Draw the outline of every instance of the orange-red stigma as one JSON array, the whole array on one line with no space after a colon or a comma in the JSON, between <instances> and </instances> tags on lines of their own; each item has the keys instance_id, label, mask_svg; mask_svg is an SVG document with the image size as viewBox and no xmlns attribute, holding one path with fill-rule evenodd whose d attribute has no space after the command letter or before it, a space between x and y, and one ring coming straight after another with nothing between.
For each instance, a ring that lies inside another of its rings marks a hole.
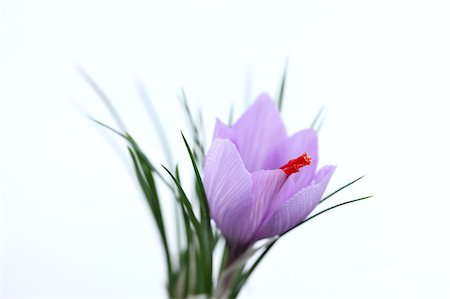
<instances>
[{"instance_id":1,"label":"orange-red stigma","mask_svg":"<svg viewBox=\"0 0 450 299\"><path fill-rule=\"evenodd\" d=\"M294 173L298 172L300 168L311 164L311 159L306 152L305 153L298 157L298 158L290 160L288 163L281 167L279 168L282 170L289 176Z\"/></svg>"}]
</instances>

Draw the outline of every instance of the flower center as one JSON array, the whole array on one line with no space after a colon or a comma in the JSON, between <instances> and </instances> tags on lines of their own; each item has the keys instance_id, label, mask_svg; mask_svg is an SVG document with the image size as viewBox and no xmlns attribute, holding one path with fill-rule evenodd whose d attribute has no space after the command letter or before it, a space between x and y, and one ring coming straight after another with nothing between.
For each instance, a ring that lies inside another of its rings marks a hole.
<instances>
[{"instance_id":1,"label":"flower center","mask_svg":"<svg viewBox=\"0 0 450 299\"><path fill-rule=\"evenodd\" d=\"M305 153L298 157L298 158L290 160L288 163L281 167L279 168L284 171L286 175L290 176L292 174L298 172L300 168L311 164L311 159L306 152Z\"/></svg>"}]
</instances>

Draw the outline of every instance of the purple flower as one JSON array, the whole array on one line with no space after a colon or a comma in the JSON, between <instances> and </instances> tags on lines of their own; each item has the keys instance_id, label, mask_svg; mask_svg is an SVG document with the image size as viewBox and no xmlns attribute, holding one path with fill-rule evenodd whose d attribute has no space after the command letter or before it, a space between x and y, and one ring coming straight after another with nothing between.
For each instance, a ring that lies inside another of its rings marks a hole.
<instances>
[{"instance_id":1,"label":"purple flower","mask_svg":"<svg viewBox=\"0 0 450 299\"><path fill-rule=\"evenodd\" d=\"M306 218L319 202L334 170L335 166L325 166L317 172L318 152L316 131L310 129L302 130L289 137L276 107L268 94L261 94L256 101L231 128L227 126L217 119L212 145L206 157L204 168L204 184L212 217L230 245L246 248L257 240L282 234Z\"/></svg>"}]
</instances>

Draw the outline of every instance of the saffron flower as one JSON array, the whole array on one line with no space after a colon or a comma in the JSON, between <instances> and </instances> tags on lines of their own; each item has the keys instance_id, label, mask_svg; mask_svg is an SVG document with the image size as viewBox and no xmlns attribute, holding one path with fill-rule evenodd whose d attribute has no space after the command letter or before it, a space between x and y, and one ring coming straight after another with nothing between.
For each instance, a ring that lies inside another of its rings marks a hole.
<instances>
[{"instance_id":1,"label":"saffron flower","mask_svg":"<svg viewBox=\"0 0 450 299\"><path fill-rule=\"evenodd\" d=\"M191 162L194 175L196 192L194 197L188 197L180 180L178 164L175 168L162 166L168 176L164 176L144 152L127 130L121 118L102 90L84 71L80 70L81 74L100 97L116 121L117 129L93 119L97 123L115 133L126 141L137 180L142 190L156 224L165 257L167 276L167 293L169 298L236 298L257 266L277 241L287 232L308 220L341 206L372 197L367 196L337 204L308 217L320 202L335 167L325 166L318 170L318 148L316 130L306 129L288 137L277 108L268 94L261 94L250 108L230 127L217 119L211 147L205 158L201 128L193 119L184 91L181 98L194 141L192 148L182 133L182 138ZM177 206L176 223L178 240L176 249L172 248L166 224L167 220L160 200L168 194L159 192L158 182L168 187ZM152 117L169 161L171 160L164 131L156 117ZM222 257L220 267L216 267L214 257L218 251L219 240L226 241L226 247L221 252ZM327 199L361 179L359 177L322 199ZM256 241L276 236L260 246L253 246ZM212 219L223 234L217 236L211 224ZM284 72L280 90L284 90L286 72ZM197 166L203 162L203 178ZM144 100L148 100L143 87L140 91ZM197 213L193 208L196 202L199 209ZM282 92L280 92L279 107L282 103ZM180 236L180 232L185 232L185 237Z\"/></svg>"},{"instance_id":2,"label":"saffron flower","mask_svg":"<svg viewBox=\"0 0 450 299\"><path fill-rule=\"evenodd\" d=\"M223 234L234 255L238 255L258 240L283 234L304 220L318 204L335 169L335 166L325 166L317 171L318 159L317 133L312 129L305 129L291 136L287 135L285 127L277 109L269 95L264 93L260 95L252 106L230 128L217 118L212 144L205 159L203 179L211 216Z\"/></svg>"}]
</instances>

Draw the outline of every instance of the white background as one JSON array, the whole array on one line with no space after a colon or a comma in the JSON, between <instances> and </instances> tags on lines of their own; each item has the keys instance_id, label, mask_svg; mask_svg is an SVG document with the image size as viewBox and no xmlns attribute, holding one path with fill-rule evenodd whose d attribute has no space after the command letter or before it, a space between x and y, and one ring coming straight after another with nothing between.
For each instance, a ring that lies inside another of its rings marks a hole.
<instances>
[{"instance_id":1,"label":"white background","mask_svg":"<svg viewBox=\"0 0 450 299\"><path fill-rule=\"evenodd\" d=\"M81 65L102 85L118 108L131 132L135 134L156 164L165 163L159 143L135 87L137 80L144 84L160 116L185 175L190 174L178 130L186 130L177 98L181 87L185 89L193 109L203 110L209 140L216 115L227 120L229 106L234 103L236 114L241 114L245 102L266 90L275 97L287 56L289 67L283 115L290 133L308 126L321 106L326 106L325 122L320 134L320 163L339 165L327 192L363 174L368 176L356 185L330 200L330 204L374 193L375 198L328 214L309 223L279 242L250 280L241 298L450 298L449 192L448 187L449 148L450 10L446 1L360 1L335 1L198 3L102 2L0 2L0 148L1 240L1 295L5 297L109 297L164 297L164 262L154 224L132 176L123 143L88 120L87 114L108 123L113 122L97 97L77 73L76 66Z\"/></svg>"}]
</instances>

